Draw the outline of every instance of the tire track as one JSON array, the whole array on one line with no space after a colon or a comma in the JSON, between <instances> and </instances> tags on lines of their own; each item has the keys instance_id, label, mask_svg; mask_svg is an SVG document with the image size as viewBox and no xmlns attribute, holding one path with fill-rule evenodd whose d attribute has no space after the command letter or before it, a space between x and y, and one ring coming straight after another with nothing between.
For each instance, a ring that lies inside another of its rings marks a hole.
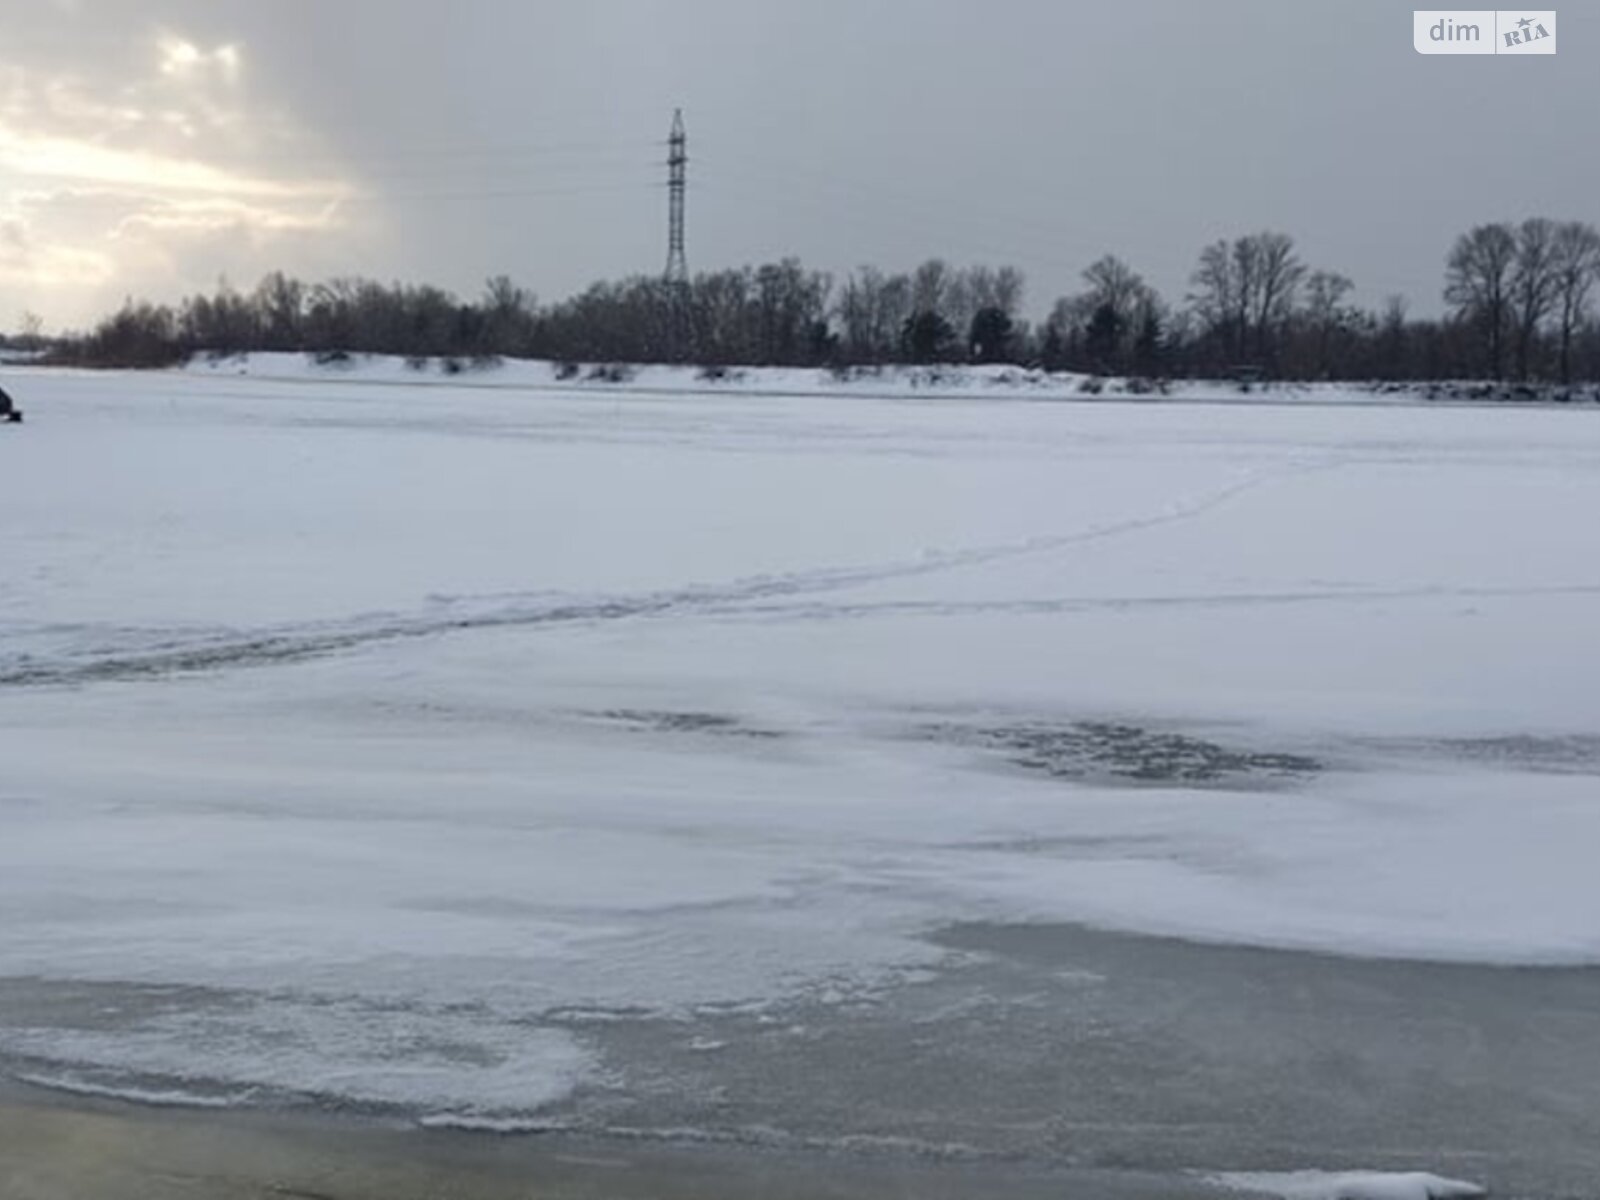
<instances>
[{"instance_id":1,"label":"tire track","mask_svg":"<svg viewBox=\"0 0 1600 1200\"><path fill-rule=\"evenodd\" d=\"M342 653L374 644L495 628L555 626L704 613L733 616L765 601L820 595L881 582L915 578L1058 551L1079 545L1131 535L1204 516L1249 491L1299 475L1340 466L1338 461L1316 461L1284 471L1255 474L1199 496L1169 504L1157 512L1060 534L1041 535L1020 541L928 552L915 559L868 566L826 568L780 575L750 576L724 583L627 595L586 598L535 593L497 603L450 601L440 613L384 614L341 621L307 623L250 631L207 632L187 639L152 630L153 644L44 656L21 654L0 658L0 688L88 685L105 682L132 682L231 669L287 664Z\"/></svg>"},{"instance_id":2,"label":"tire track","mask_svg":"<svg viewBox=\"0 0 1600 1200\"><path fill-rule=\"evenodd\" d=\"M1445 601L1600 596L1600 583L1517 587L1423 587L1408 589L1367 589L1179 595L1024 598L994 600L948 601L892 600L856 603L751 604L707 609L708 615L756 620L825 620L904 616L954 617L968 615L1045 615L1150 609L1284 607L1334 603L1375 603L1440 600Z\"/></svg>"}]
</instances>

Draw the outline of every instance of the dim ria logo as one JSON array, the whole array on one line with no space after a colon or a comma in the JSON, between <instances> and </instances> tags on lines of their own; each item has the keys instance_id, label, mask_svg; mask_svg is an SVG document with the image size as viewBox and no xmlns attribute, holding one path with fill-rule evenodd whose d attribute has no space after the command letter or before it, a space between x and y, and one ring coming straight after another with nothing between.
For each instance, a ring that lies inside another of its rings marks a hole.
<instances>
[{"instance_id":1,"label":"dim ria logo","mask_svg":"<svg viewBox=\"0 0 1600 1200\"><path fill-rule=\"evenodd\" d=\"M1554 54L1556 50L1556 11L1549 10L1415 10L1414 15L1414 47L1421 54Z\"/></svg>"}]
</instances>

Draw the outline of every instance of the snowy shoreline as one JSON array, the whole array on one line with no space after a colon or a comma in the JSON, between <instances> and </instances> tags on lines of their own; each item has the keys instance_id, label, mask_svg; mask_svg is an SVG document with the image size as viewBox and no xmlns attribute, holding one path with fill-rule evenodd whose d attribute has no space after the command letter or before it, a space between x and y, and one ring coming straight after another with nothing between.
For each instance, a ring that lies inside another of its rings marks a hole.
<instances>
[{"instance_id":1,"label":"snowy shoreline","mask_svg":"<svg viewBox=\"0 0 1600 1200\"><path fill-rule=\"evenodd\" d=\"M821 1192L841 1200L873 1200L909 1194L944 1200L979 1194L1014 1200L1053 1200L1062 1195L1086 1195L1111 1200L1167 1200L1175 1194L1227 1197L1241 1195L1224 1181L1135 1169L1035 1168L1002 1162L964 1163L716 1145L618 1141L552 1134L520 1139L447 1130L421 1130L338 1118L140 1109L102 1102L90 1105L24 1096L0 1089L0 1160L14 1177L25 1179L28 1200L113 1200L170 1194L175 1179L207 1200L255 1200L264 1195L338 1196L342 1200L433 1200L442 1195L471 1195L474 1200L584 1200L600 1192L617 1200L658 1200L665 1195L724 1200L807 1200Z\"/></svg>"},{"instance_id":2,"label":"snowy shoreline","mask_svg":"<svg viewBox=\"0 0 1600 1200\"><path fill-rule=\"evenodd\" d=\"M830 1195L870 1200L901 1192L917 1176L930 1185L980 1186L984 1195L1026 1200L1081 1193L1130 1200L1162 1200L1175 1194L1279 1200L1478 1200L1490 1193L1477 1184L1414 1169L1237 1171L1137 1164L1100 1165L870 1133L804 1136L761 1126L715 1130L688 1127L584 1129L553 1121L440 1116L409 1122L357 1111L291 1109L223 1104L196 1097L130 1089L70 1087L0 1074L0 1159L12 1173L26 1173L29 1200L120 1200L144 1180L204 1179L208 1200L235 1200L293 1190L296 1176L307 1172L307 1188L338 1160L340 1195L363 1195L381 1179L385 1200L432 1197L442 1180L481 1199L500 1195L499 1186L525 1189L536 1178L542 1197L587 1196L600 1179L612 1195L631 1195L637 1173L645 1189L639 1200L655 1200L666 1182L681 1176L699 1179L697 1194L723 1197L772 1196L774 1179L803 1196L824 1185ZM72 1154L59 1152L62 1137L71 1137Z\"/></svg>"},{"instance_id":3,"label":"snowy shoreline","mask_svg":"<svg viewBox=\"0 0 1600 1200\"><path fill-rule=\"evenodd\" d=\"M791 398L838 396L967 400L996 399L1092 403L1193 403L1263 405L1369 405L1594 407L1600 404L1600 385L1502 384L1473 381L1286 383L1180 379L1162 380L1094 376L1007 365L971 366L816 368L738 367L707 369L690 366L579 363L564 364L541 360L494 359L482 364L463 359L406 359L398 356L354 355L331 359L310 354L257 352L231 356L197 356L177 371L202 377L231 376L283 382L329 380L391 384L405 383L642 395L690 393Z\"/></svg>"},{"instance_id":4,"label":"snowy shoreline","mask_svg":"<svg viewBox=\"0 0 1600 1200\"><path fill-rule=\"evenodd\" d=\"M733 367L704 368L691 365L557 362L538 359L485 359L258 351L231 355L199 354L177 367L130 371L46 365L26 357L0 362L8 377L175 377L396 388L403 387L648 399L692 396L794 400L831 398L1098 405L1203 405L1271 409L1281 407L1420 407L1438 409L1592 410L1600 407L1600 384L1511 383L1478 380L1366 381L1246 381L1218 379L1107 377L1010 365L863 366L839 368Z\"/></svg>"}]
</instances>

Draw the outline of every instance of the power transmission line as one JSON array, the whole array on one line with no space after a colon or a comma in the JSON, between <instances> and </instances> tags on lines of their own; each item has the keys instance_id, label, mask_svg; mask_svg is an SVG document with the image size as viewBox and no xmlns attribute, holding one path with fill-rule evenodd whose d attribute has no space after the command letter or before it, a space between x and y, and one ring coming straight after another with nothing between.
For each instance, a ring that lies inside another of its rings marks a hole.
<instances>
[{"instance_id":1,"label":"power transmission line","mask_svg":"<svg viewBox=\"0 0 1600 1200\"><path fill-rule=\"evenodd\" d=\"M669 141L668 172L669 211L668 230L668 249L665 279L670 313L668 357L673 361L684 361L690 356L692 332L690 313L689 278L685 246L685 231L687 176L687 138L682 111L678 108L674 114Z\"/></svg>"},{"instance_id":2,"label":"power transmission line","mask_svg":"<svg viewBox=\"0 0 1600 1200\"><path fill-rule=\"evenodd\" d=\"M669 214L668 251L665 278L669 286L676 288L687 286L688 272L685 248L685 216L687 181L687 137L681 109L675 111L669 142Z\"/></svg>"}]
</instances>

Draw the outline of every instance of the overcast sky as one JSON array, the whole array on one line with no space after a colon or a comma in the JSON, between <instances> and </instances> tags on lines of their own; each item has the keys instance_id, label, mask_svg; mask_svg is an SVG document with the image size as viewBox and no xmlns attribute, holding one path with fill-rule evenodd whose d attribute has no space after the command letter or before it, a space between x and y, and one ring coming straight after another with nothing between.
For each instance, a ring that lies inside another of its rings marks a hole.
<instances>
[{"instance_id":1,"label":"overcast sky","mask_svg":"<svg viewBox=\"0 0 1600 1200\"><path fill-rule=\"evenodd\" d=\"M1437 310L1442 260L1453 234L1477 221L1534 214L1600 219L1600 160L1590 141L1600 93L1595 0L1562 10L1556 57L1421 57L1412 50L1411 9L1385 0L806 0L452 0L424 5L398 0L0 0L0 329L33 310L51 327L79 324L131 294L167 300L226 278L246 288L273 267L311 278L357 273L439 283L469 295L503 271L549 300L601 278L663 269L665 138L674 106L685 108L690 136L689 260L695 270L794 255L839 274L864 261L902 270L929 256L1024 268L1030 313L1040 313L1100 253L1117 252L1176 300L1204 242L1265 227L1292 232L1308 262L1349 273L1367 303L1401 292L1419 313Z\"/></svg>"}]
</instances>

